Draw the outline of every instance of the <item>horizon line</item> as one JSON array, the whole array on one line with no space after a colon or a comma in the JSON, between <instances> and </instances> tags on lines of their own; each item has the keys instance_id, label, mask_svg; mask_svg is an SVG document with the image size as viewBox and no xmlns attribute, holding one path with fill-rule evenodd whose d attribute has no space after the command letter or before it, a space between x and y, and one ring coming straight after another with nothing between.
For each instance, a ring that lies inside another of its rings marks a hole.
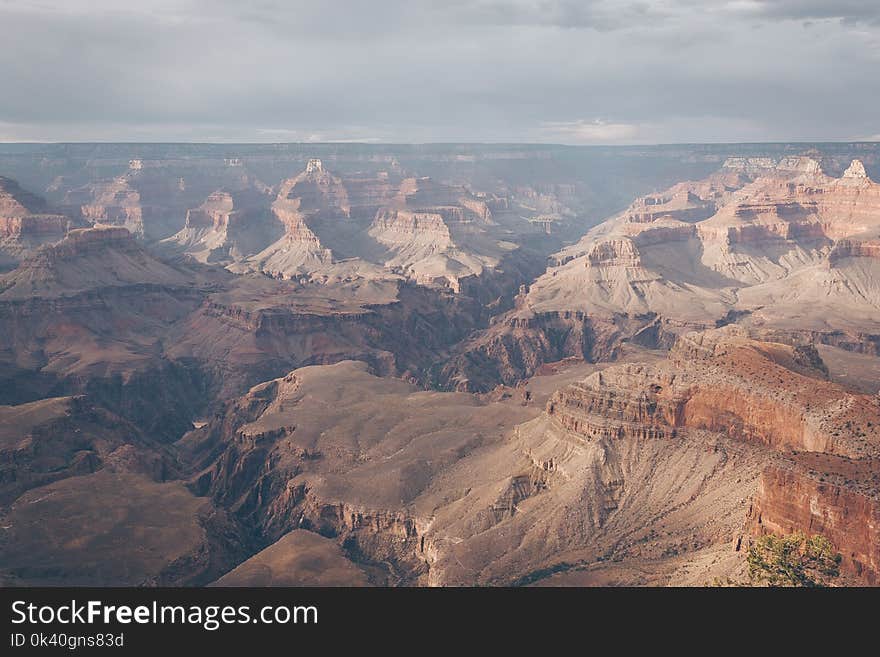
<instances>
[{"instance_id":1,"label":"horizon line","mask_svg":"<svg viewBox=\"0 0 880 657\"><path fill-rule=\"evenodd\" d=\"M243 146L358 146L371 147L394 146L518 146L576 148L623 148L689 146L747 146L857 144L874 145L880 144L880 139L828 140L812 140L798 139L792 140L758 141L692 141L670 142L570 144L557 142L477 141L400 142L364 141L238 141L136 141L114 140L74 141L12 141L0 140L0 145L35 146L121 145L144 145Z\"/></svg>"}]
</instances>

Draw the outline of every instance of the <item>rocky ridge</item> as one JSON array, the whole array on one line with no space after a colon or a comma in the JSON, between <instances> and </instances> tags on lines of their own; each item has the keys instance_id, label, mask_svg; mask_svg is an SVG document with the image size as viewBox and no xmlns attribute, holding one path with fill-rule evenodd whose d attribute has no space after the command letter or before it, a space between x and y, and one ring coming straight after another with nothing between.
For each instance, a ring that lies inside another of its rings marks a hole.
<instances>
[{"instance_id":1,"label":"rocky ridge","mask_svg":"<svg viewBox=\"0 0 880 657\"><path fill-rule=\"evenodd\" d=\"M880 271L874 248L880 229L880 186L868 178L861 163L855 160L840 179L825 175L816 160L805 157L756 162L733 161L705 180L680 184L665 193L640 199L624 212L591 230L581 241L555 255L549 268L519 297L516 308L461 348L462 356L447 366L444 375L450 387L485 390L487 384L476 375L480 362L496 363L500 380L508 384L531 374L547 356L543 343L565 344L551 356L596 358L595 339L581 340L580 335L605 336L598 354L612 354L623 339L668 346L682 332L735 322L766 332L787 332L789 340L857 344L854 348L871 352L879 329L880 291L876 284Z\"/></svg>"}]
</instances>

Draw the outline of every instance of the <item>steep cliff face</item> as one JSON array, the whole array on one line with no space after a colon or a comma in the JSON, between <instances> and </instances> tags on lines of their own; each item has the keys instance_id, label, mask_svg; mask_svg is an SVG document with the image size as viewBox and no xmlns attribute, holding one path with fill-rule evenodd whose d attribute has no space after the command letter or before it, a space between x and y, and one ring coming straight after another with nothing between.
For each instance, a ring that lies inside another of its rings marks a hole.
<instances>
[{"instance_id":1,"label":"steep cliff face","mask_svg":"<svg viewBox=\"0 0 880 657\"><path fill-rule=\"evenodd\" d=\"M371 217L381 208L387 205L397 192L399 181L399 177L388 171L380 171L375 175L354 174L344 177L344 183L347 193L350 218Z\"/></svg>"},{"instance_id":2,"label":"steep cliff face","mask_svg":"<svg viewBox=\"0 0 880 657\"><path fill-rule=\"evenodd\" d=\"M45 212L47 207L44 199L23 189L16 181L6 177L0 176L0 219L10 219Z\"/></svg>"},{"instance_id":3,"label":"steep cliff face","mask_svg":"<svg viewBox=\"0 0 880 657\"><path fill-rule=\"evenodd\" d=\"M740 335L731 328L699 334L687 334L672 349L668 363L655 366L627 365L608 369L555 394L548 404L548 413L568 429L587 435L612 438L627 435L673 436L679 429L696 429L725 434L734 439L761 443L775 449L820 452L859 458L880 456L880 401L875 396L856 394L826 380L826 372L814 351L755 341Z\"/></svg>"},{"instance_id":4,"label":"steep cliff face","mask_svg":"<svg viewBox=\"0 0 880 657\"><path fill-rule=\"evenodd\" d=\"M685 284L670 280L666 265L656 258L658 250L688 254L700 250L692 225L676 222L669 225L657 226L633 236L623 235L597 239L583 255L540 277L535 285L525 289L516 299L515 308L496 318L491 326L461 345L452 359L444 365L442 382L458 389L486 391L500 381L510 386L534 373L541 364L570 357L582 358L592 362L612 359L624 343L629 342L654 348L669 348L677 335L689 330L703 329L724 323L729 312L728 305L736 296L730 291L719 291L693 283ZM686 265L677 270L692 281L695 273L686 271Z\"/></svg>"},{"instance_id":5,"label":"steep cliff face","mask_svg":"<svg viewBox=\"0 0 880 657\"><path fill-rule=\"evenodd\" d=\"M53 213L44 199L23 189L16 181L0 176L0 242L6 243L11 238L20 240L61 238L66 231L69 220L62 215Z\"/></svg>"},{"instance_id":6,"label":"steep cliff face","mask_svg":"<svg viewBox=\"0 0 880 657\"><path fill-rule=\"evenodd\" d=\"M842 572L864 584L880 585L880 462L876 459L855 460L827 455L807 454L794 456L783 462L769 466L763 470L749 516L749 528L753 534L803 532L809 535L820 534L828 538L842 554Z\"/></svg>"},{"instance_id":7,"label":"steep cliff face","mask_svg":"<svg viewBox=\"0 0 880 657\"><path fill-rule=\"evenodd\" d=\"M451 233L440 212L383 209L378 211L369 231L370 236L394 253L393 257L385 262L386 266L403 269L418 282L426 284L449 279L444 276L446 268L433 268L437 271L425 271L420 264L430 260L445 261L445 254L453 245ZM452 281L457 289L458 276L453 276ZM461 267L454 273L461 274Z\"/></svg>"},{"instance_id":8,"label":"steep cliff face","mask_svg":"<svg viewBox=\"0 0 880 657\"><path fill-rule=\"evenodd\" d=\"M61 239L65 234L70 222L68 218L62 215L25 215L17 217L0 218L0 237L4 242L10 238L21 240L31 240L35 239L48 241L54 239Z\"/></svg>"},{"instance_id":9,"label":"steep cliff face","mask_svg":"<svg viewBox=\"0 0 880 657\"><path fill-rule=\"evenodd\" d=\"M536 373L542 364L573 358L594 362L613 360L627 340L652 348L671 345L675 334L651 315L633 317L619 316L606 318L590 316L582 312L552 312L521 316L513 311L496 319L488 329L481 331L456 347L440 371L438 382L445 389L473 392L487 392L500 383L512 386Z\"/></svg>"},{"instance_id":10,"label":"steep cliff face","mask_svg":"<svg viewBox=\"0 0 880 657\"><path fill-rule=\"evenodd\" d=\"M726 545L725 568L740 556L732 548L747 511L748 494L758 474L756 452L731 441L696 434L690 440L668 437L651 441L626 435L616 439L595 439L562 427L553 416L541 416L539 407L511 399L492 402L461 394L417 392L400 382L372 378L352 363L305 368L254 388L207 425L187 436L180 445L198 465L191 486L254 527L268 544L294 529L306 529L332 539L350 562L366 569L372 582L437 585L530 583L560 572L577 572L609 564L656 564L662 581L702 552ZM334 390L333 404L327 404L328 385ZM348 429L353 423L364 428L355 435Z\"/></svg>"},{"instance_id":11,"label":"steep cliff face","mask_svg":"<svg viewBox=\"0 0 880 657\"><path fill-rule=\"evenodd\" d=\"M250 186L233 192L222 190L212 193L200 206L187 210L184 228L162 242L172 251L183 252L204 263L232 264L259 252L284 235L284 226L269 209L269 196Z\"/></svg>"},{"instance_id":12,"label":"steep cliff face","mask_svg":"<svg viewBox=\"0 0 880 657\"><path fill-rule=\"evenodd\" d=\"M96 403L92 395L43 399L29 403L0 407L0 519L4 528L0 541L0 580L6 585L90 585L201 584L216 578L252 550L237 526L225 514L193 496L181 483L174 481L182 474L177 456L141 416L134 423ZM162 390L130 390L131 395L157 394Z\"/></svg>"},{"instance_id":13,"label":"steep cliff face","mask_svg":"<svg viewBox=\"0 0 880 657\"><path fill-rule=\"evenodd\" d=\"M486 201L457 186L441 184L430 178L405 178L401 183L396 194L374 217L368 232L369 236L387 249L382 261L385 267L402 272L409 278L421 284L447 286L457 292L462 290L462 281L498 267L506 252L516 248L514 244L493 243L486 231L494 225L491 212Z\"/></svg>"},{"instance_id":14,"label":"steep cliff face","mask_svg":"<svg viewBox=\"0 0 880 657\"><path fill-rule=\"evenodd\" d=\"M62 177L55 180L48 188L68 214L88 224L107 224L125 227L138 237L149 241L165 239L175 234L183 227L187 209L197 206L209 193L226 184L235 189L250 178L240 168L224 167L220 170L198 170L193 161L179 160L168 162L150 159L131 159L123 173L119 173L121 162L95 170L88 168L89 176L78 171L69 181Z\"/></svg>"},{"instance_id":15,"label":"steep cliff face","mask_svg":"<svg viewBox=\"0 0 880 657\"><path fill-rule=\"evenodd\" d=\"M262 300L255 304L250 296L256 293L250 288L210 296L200 308L172 331L167 354L174 359L195 359L216 373L214 379L222 382L222 397L238 394L257 382L305 365L326 364L355 359L368 363L374 372L386 375L401 375L427 384L438 353L444 353L481 323L481 309L474 299L393 281L374 285L369 295L358 284L294 286L268 281L261 286L278 285L273 295L264 290Z\"/></svg>"},{"instance_id":16,"label":"steep cliff face","mask_svg":"<svg viewBox=\"0 0 880 657\"><path fill-rule=\"evenodd\" d=\"M341 179L324 169L322 162L317 159L311 159L308 164L305 171L296 177L283 183L279 192L279 200L298 201L298 209L307 215L318 214L340 218L346 218L350 216L351 208L347 191Z\"/></svg>"},{"instance_id":17,"label":"steep cliff face","mask_svg":"<svg viewBox=\"0 0 880 657\"><path fill-rule=\"evenodd\" d=\"M874 395L855 394L826 380L827 373L813 347L798 348L749 340L733 329L688 335L678 341L665 364L613 366L554 393L547 404L547 415L555 425L591 443L612 445L628 442L691 440L694 435L707 432L751 446L760 454L762 445L782 454L763 457L761 473L748 516L742 519L748 533L788 533L796 531L827 536L844 556L845 573L865 583L876 584L880 537L877 530L880 441L880 400Z\"/></svg>"},{"instance_id":18,"label":"steep cliff face","mask_svg":"<svg viewBox=\"0 0 880 657\"><path fill-rule=\"evenodd\" d=\"M385 171L373 176L358 175L342 178L329 172L318 159L312 159L300 174L282 181L277 188L274 200L268 203L263 189L254 181L242 180L236 187L214 193L198 207L188 210L186 226L166 242L172 247L176 245L202 262L219 262L237 273L262 272L278 278L294 278L339 280L356 276L367 278L395 277L373 261L386 249L368 237L366 224L394 197L397 189Z\"/></svg>"},{"instance_id":19,"label":"steep cliff face","mask_svg":"<svg viewBox=\"0 0 880 657\"><path fill-rule=\"evenodd\" d=\"M164 441L173 440L190 427L192 418L203 412L209 397L209 385L193 361L173 362L163 356L160 341L172 325L192 312L199 304L199 292L186 293L160 287L127 286L80 293L64 297L1 301L0 308L2 359L2 403L17 404L49 396L87 394L97 403L135 423L148 434ZM107 336L108 327L127 327L126 336Z\"/></svg>"},{"instance_id":20,"label":"steep cliff face","mask_svg":"<svg viewBox=\"0 0 880 657\"><path fill-rule=\"evenodd\" d=\"M114 225L126 228L134 235L143 237L145 230L144 226L145 218L152 211L142 205L140 193L131 186L128 175L124 175L110 180L91 183L83 187L69 192L62 201L62 205L76 212L87 222Z\"/></svg>"},{"instance_id":21,"label":"steep cliff face","mask_svg":"<svg viewBox=\"0 0 880 657\"><path fill-rule=\"evenodd\" d=\"M234 202L231 194L224 191L218 191L210 195L200 207L187 211L186 226L191 227L206 227L218 232L226 230L229 225L229 218L234 209Z\"/></svg>"},{"instance_id":22,"label":"steep cliff face","mask_svg":"<svg viewBox=\"0 0 880 657\"><path fill-rule=\"evenodd\" d=\"M27 402L43 396L88 393L112 411L138 423L166 441L181 435L215 398L236 395L255 383L301 366L355 359L369 363L375 373L410 377L428 385L436 359L487 319L479 298L389 280L297 283L260 276L237 277L217 269L161 260L120 226L73 230L64 241L44 248L14 271L0 277L0 357L5 365L3 400L7 403Z\"/></svg>"},{"instance_id":23,"label":"steep cliff face","mask_svg":"<svg viewBox=\"0 0 880 657\"><path fill-rule=\"evenodd\" d=\"M582 382L557 391L548 402L547 412L560 426L589 440L618 439L625 437L641 439L670 438L676 436L676 428L683 427L683 407L689 392L688 382L679 380L674 373L640 365L632 365L613 369L607 372L599 373Z\"/></svg>"},{"instance_id":24,"label":"steep cliff face","mask_svg":"<svg viewBox=\"0 0 880 657\"><path fill-rule=\"evenodd\" d=\"M512 280L525 268L531 268L532 250L538 247L540 259L558 242L551 239L535 239L539 232L521 214L530 210L511 209L505 197L471 190L468 186L439 181L427 176L403 176L399 167L388 170L333 173L318 159L311 159L299 175L283 180L276 188L274 201L266 203L266 187L248 173L187 210L184 227L161 244L172 254L186 253L201 262L222 264L235 274L262 273L281 279L318 282L408 280L421 285L469 294L486 284L487 289L499 288L498 281L507 277L514 289L525 280ZM133 185L150 169L146 167L126 176ZM498 222L490 205L500 212Z\"/></svg>"},{"instance_id":25,"label":"steep cliff face","mask_svg":"<svg viewBox=\"0 0 880 657\"><path fill-rule=\"evenodd\" d=\"M880 259L880 241L875 240L867 241L846 240L838 240L829 253L828 258L828 263L829 267L834 267L840 264L846 258L865 258Z\"/></svg>"},{"instance_id":26,"label":"steep cliff face","mask_svg":"<svg viewBox=\"0 0 880 657\"><path fill-rule=\"evenodd\" d=\"M880 186L869 179L860 160L854 160L839 179L824 174L817 160L806 157L786 157L779 160L739 158L727 161L721 170L703 180L677 184L665 192L640 198L624 211L588 232L579 242L553 255L547 271L531 284L514 311L470 342L487 368L513 372L506 361L517 360L538 363L556 353L537 347L554 339L541 333L542 317L582 313L592 327L628 324L633 333L617 335L618 340L633 339L643 343L651 336L657 346L672 344L671 335L736 322L765 333L786 333L793 342L813 341L834 344L869 353L874 352L880 312L876 243L880 230ZM498 346L517 343L531 355L510 359L511 349ZM525 323L535 328L525 344L519 335ZM458 370L446 378L462 380L470 377ZM654 323L651 329L637 318L651 317ZM514 376L528 375L532 367L520 369ZM514 379L504 374L497 380L509 383ZM578 355L570 350L561 355Z\"/></svg>"},{"instance_id":27,"label":"steep cliff face","mask_svg":"<svg viewBox=\"0 0 880 657\"><path fill-rule=\"evenodd\" d=\"M385 209L378 212L371 228L372 234L389 247L405 251L413 251L409 254L401 254L403 258L425 256L444 251L452 245L451 234L440 213Z\"/></svg>"},{"instance_id":28,"label":"steep cliff face","mask_svg":"<svg viewBox=\"0 0 880 657\"><path fill-rule=\"evenodd\" d=\"M434 554L425 536L431 524L430 514L412 505L436 475L462 456L466 445L477 445L496 436L503 412L521 418L530 416L526 409L479 402L470 396L420 392L400 380L377 378L367 374L363 365L345 362L330 366L307 367L253 388L247 395L232 403L205 427L189 434L180 445L201 468L193 477L193 490L208 495L258 532L268 543L299 527L333 538L351 560L379 568L377 583L414 583L425 579ZM325 393L335 389L336 403L327 406ZM353 434L351 422L363 426L363 430ZM434 456L426 461L421 450L427 448ZM473 432L476 427L486 432L486 439Z\"/></svg>"},{"instance_id":29,"label":"steep cliff face","mask_svg":"<svg viewBox=\"0 0 880 657\"><path fill-rule=\"evenodd\" d=\"M650 224L662 219L669 219L693 223L710 218L728 198L733 191L742 187L749 179L743 174L723 171L703 181L692 181L680 183L659 194L646 195L634 201L624 213L625 221L633 223Z\"/></svg>"},{"instance_id":30,"label":"steep cliff face","mask_svg":"<svg viewBox=\"0 0 880 657\"><path fill-rule=\"evenodd\" d=\"M13 180L0 176L0 270L11 268L43 244L55 242L63 238L71 222L67 217L60 214L53 214L45 200L24 190Z\"/></svg>"},{"instance_id":31,"label":"steep cliff face","mask_svg":"<svg viewBox=\"0 0 880 657\"><path fill-rule=\"evenodd\" d=\"M840 179L824 175L815 159L802 158L787 168L781 163L772 175L765 175L743 189L713 217L700 225L699 232L707 248L702 261L711 268L735 280L752 285L786 277L793 269L821 261L835 241L851 238L874 238L880 229L876 213L880 203L880 186L868 178L860 161L855 160ZM793 176L782 174L791 171Z\"/></svg>"},{"instance_id":32,"label":"steep cliff face","mask_svg":"<svg viewBox=\"0 0 880 657\"><path fill-rule=\"evenodd\" d=\"M346 191L340 180L330 174L321 167L314 166L295 177L284 181L280 186L277 196L271 207L273 215L284 226L284 233L281 238L237 265L233 270L237 271L258 270L274 275L288 278L322 269L333 262L332 252L324 246L308 224L320 216L343 220L349 216L350 208Z\"/></svg>"}]
</instances>

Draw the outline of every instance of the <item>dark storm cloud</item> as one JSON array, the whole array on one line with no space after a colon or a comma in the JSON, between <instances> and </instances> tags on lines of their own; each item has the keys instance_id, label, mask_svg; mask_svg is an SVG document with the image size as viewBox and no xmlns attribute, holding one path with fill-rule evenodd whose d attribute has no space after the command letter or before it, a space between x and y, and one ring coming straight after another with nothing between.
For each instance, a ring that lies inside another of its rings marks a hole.
<instances>
[{"instance_id":1,"label":"dark storm cloud","mask_svg":"<svg viewBox=\"0 0 880 657\"><path fill-rule=\"evenodd\" d=\"M875 108L880 97L880 29L877 2L671 0L648 2L620 0L405 1L141 0L136 4L107 0L0 0L0 140L213 140L552 141L570 143L609 143L735 140L848 139L880 134Z\"/></svg>"}]
</instances>

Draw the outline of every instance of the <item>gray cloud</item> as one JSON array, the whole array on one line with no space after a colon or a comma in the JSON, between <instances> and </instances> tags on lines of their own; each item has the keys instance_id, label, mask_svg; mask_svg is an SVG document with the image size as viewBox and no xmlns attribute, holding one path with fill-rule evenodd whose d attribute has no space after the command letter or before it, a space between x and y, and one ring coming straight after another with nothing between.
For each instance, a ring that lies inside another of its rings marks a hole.
<instances>
[{"instance_id":1,"label":"gray cloud","mask_svg":"<svg viewBox=\"0 0 880 657\"><path fill-rule=\"evenodd\" d=\"M757 11L766 16L778 18L798 20L831 19L839 19L853 23L863 22L875 25L880 24L880 4L875 0L759 0L754 3Z\"/></svg>"},{"instance_id":2,"label":"gray cloud","mask_svg":"<svg viewBox=\"0 0 880 657\"><path fill-rule=\"evenodd\" d=\"M248 3L220 0L221 4L235 17L274 28L283 28L304 36L378 38L400 29L434 29L441 25L459 28L474 28L541 26L606 31L621 29L671 15L662 3L639 0L447 0L441 3L434 0L384 0L380 2L357 0L341 3L291 2L264 0ZM199 4L216 9L217 1L205 0Z\"/></svg>"},{"instance_id":3,"label":"gray cloud","mask_svg":"<svg viewBox=\"0 0 880 657\"><path fill-rule=\"evenodd\" d=\"M207 0L141 0L136 4L108 0L0 0L0 140L167 140L548 141L571 143L847 139L880 133L875 107L880 96L880 30L877 3L768 0L662 1L491 0L432 2L417 0L306 2Z\"/></svg>"}]
</instances>

